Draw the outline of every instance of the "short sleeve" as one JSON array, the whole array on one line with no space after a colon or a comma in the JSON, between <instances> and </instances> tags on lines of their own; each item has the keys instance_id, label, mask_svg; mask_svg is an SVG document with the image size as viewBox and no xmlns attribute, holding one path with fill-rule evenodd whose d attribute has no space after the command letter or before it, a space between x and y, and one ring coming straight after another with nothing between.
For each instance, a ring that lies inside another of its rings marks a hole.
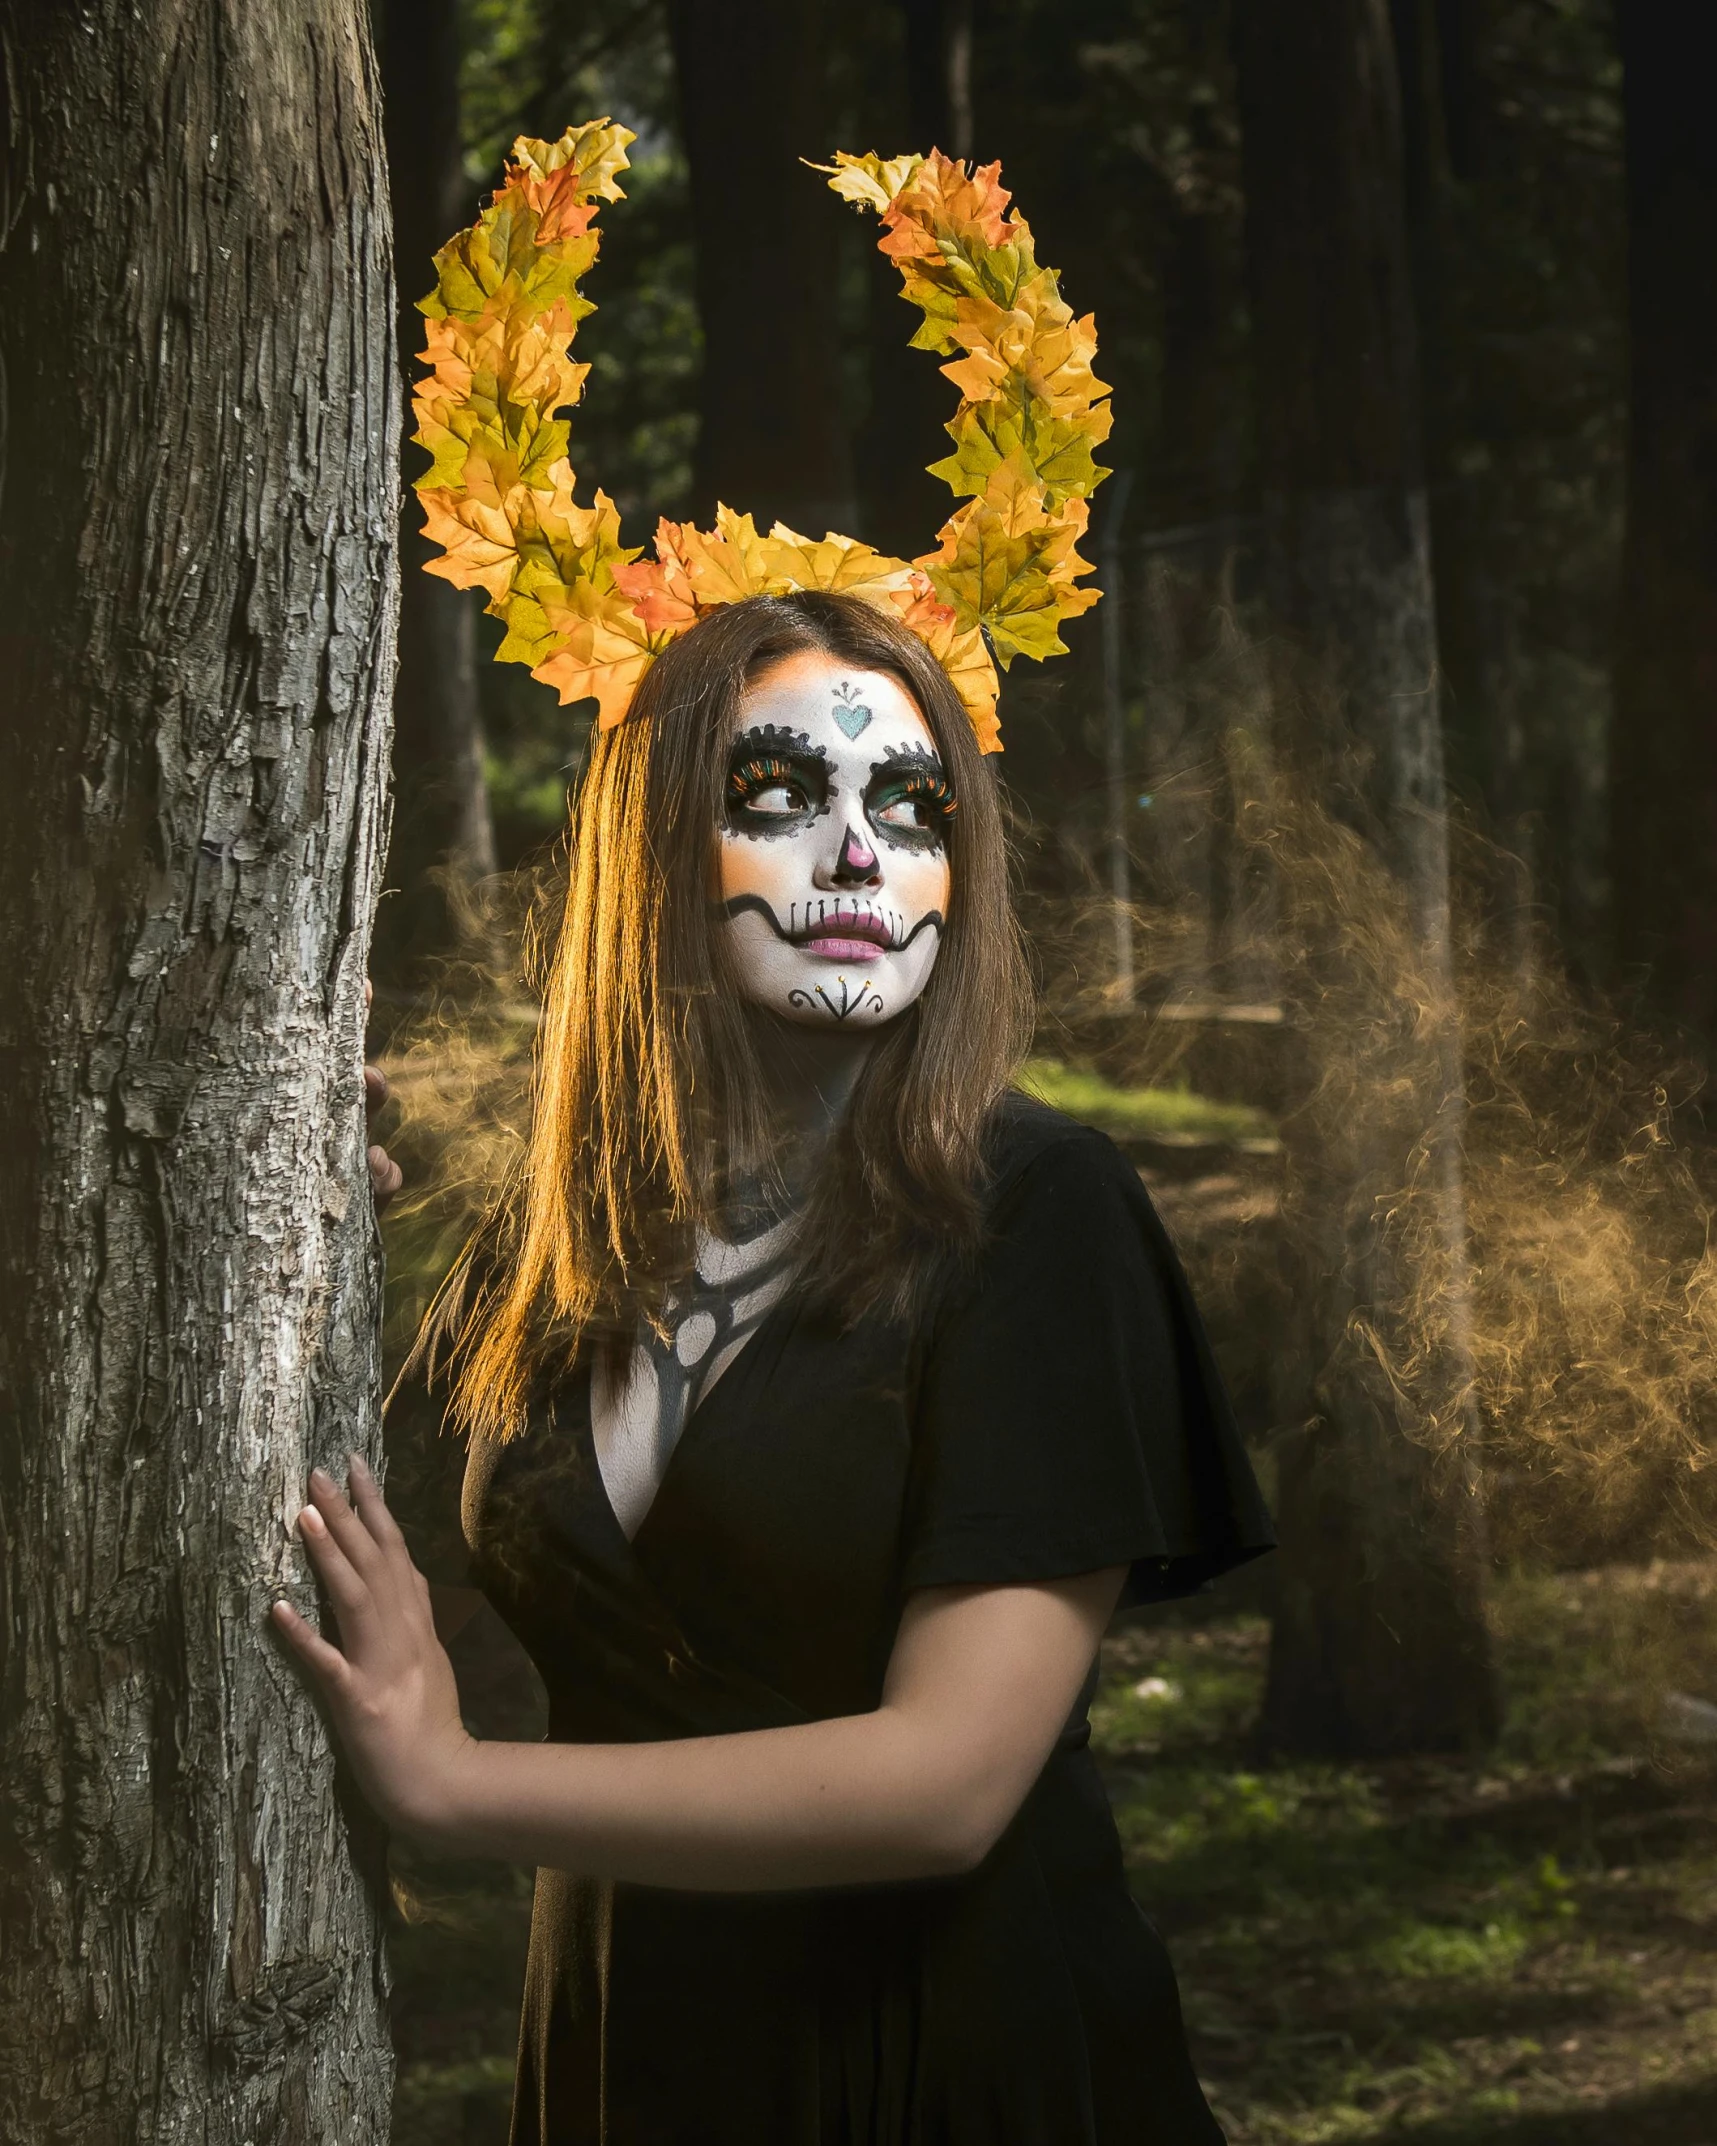
<instances>
[{"instance_id":1,"label":"short sleeve","mask_svg":"<svg viewBox=\"0 0 1717 2146\"><path fill-rule=\"evenodd\" d=\"M1181 1596L1274 1545L1271 1526L1182 1270L1135 1170L1104 1136L1059 1120L1065 1132L1045 1140L998 1187L987 1241L973 1268L950 1293L928 1334L914 1428L913 1480L905 1539L904 1585L1001 1584L1057 1578L1116 1564L1130 1567L1123 1605Z\"/></svg>"}]
</instances>

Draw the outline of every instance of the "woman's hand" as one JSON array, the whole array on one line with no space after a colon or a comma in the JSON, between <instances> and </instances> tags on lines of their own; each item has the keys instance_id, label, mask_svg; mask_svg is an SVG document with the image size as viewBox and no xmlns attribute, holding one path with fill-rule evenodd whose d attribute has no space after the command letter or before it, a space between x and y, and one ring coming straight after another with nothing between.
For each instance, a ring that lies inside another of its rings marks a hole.
<instances>
[{"instance_id":1,"label":"woman's hand","mask_svg":"<svg viewBox=\"0 0 1717 2146\"><path fill-rule=\"evenodd\" d=\"M371 1472L355 1454L348 1465L352 1503L321 1469L310 1477L310 1501L298 1515L299 1530L338 1619L340 1647L323 1638L284 1600L273 1604L274 1624L318 1686L367 1799L394 1829L432 1840L458 1805L458 1786L476 1746L462 1725L452 1664L435 1634L428 1583L415 1567Z\"/></svg>"},{"instance_id":2,"label":"woman's hand","mask_svg":"<svg viewBox=\"0 0 1717 2146\"><path fill-rule=\"evenodd\" d=\"M367 1160L375 1209L379 1214L403 1185L403 1173L384 1147L371 1143L367 1149ZM370 1121L388 1100L389 1086L386 1075L378 1065L366 1064L363 1069L366 1119ZM366 1012L373 1002L373 984L366 978L365 1002Z\"/></svg>"},{"instance_id":3,"label":"woman's hand","mask_svg":"<svg viewBox=\"0 0 1717 2146\"><path fill-rule=\"evenodd\" d=\"M371 1143L367 1149L367 1160L375 1208L379 1214L403 1186L403 1172L382 1145ZM388 1100L389 1086L385 1073L378 1066L366 1064L363 1070L367 1119L374 1116Z\"/></svg>"}]
</instances>

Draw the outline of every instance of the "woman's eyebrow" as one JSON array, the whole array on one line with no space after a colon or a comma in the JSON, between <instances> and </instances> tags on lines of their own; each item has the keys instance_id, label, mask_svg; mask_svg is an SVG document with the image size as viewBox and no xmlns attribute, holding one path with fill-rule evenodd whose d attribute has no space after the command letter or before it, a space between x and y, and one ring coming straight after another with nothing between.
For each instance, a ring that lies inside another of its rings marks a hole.
<instances>
[{"instance_id":1,"label":"woman's eyebrow","mask_svg":"<svg viewBox=\"0 0 1717 2146\"><path fill-rule=\"evenodd\" d=\"M767 753L826 764L829 756L825 748L813 742L807 734L772 724L753 725L735 739L730 750L730 763L744 756Z\"/></svg>"},{"instance_id":2,"label":"woman's eyebrow","mask_svg":"<svg viewBox=\"0 0 1717 2146\"><path fill-rule=\"evenodd\" d=\"M945 779L946 772L943 762L937 754L917 742L889 748L882 759L871 764L869 781L874 782L881 776L909 770L926 772Z\"/></svg>"}]
</instances>

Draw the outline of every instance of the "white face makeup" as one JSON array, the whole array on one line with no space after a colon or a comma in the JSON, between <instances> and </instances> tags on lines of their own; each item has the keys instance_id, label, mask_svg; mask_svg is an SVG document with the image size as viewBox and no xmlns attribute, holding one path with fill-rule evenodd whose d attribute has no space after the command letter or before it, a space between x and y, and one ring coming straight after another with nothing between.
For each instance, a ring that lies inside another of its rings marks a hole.
<instances>
[{"instance_id":1,"label":"white face makeup","mask_svg":"<svg viewBox=\"0 0 1717 2146\"><path fill-rule=\"evenodd\" d=\"M944 827L956 804L932 734L907 690L888 674L854 669L819 651L802 651L771 668L742 698L729 761L719 853L719 902L741 988L750 1001L805 1025L870 1028L903 1012L923 992L938 954L951 885Z\"/></svg>"}]
</instances>

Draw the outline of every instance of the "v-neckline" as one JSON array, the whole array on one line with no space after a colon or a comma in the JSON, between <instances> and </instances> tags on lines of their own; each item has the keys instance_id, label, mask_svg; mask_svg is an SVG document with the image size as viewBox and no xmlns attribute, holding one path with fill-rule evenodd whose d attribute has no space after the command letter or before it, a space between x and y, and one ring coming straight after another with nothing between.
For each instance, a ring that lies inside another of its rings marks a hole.
<instances>
[{"instance_id":1,"label":"v-neckline","mask_svg":"<svg viewBox=\"0 0 1717 2146\"><path fill-rule=\"evenodd\" d=\"M681 1454L699 1423L705 1419L718 1394L733 1390L763 1336L770 1330L778 1315L791 1307L790 1289L764 1312L722 1374L688 1410L684 1424L664 1464L649 1503L632 1535L628 1536L613 1505L596 1446L594 1420L593 1363L585 1369L585 1404L580 1413L581 1431L586 1457L594 1477L598 1498L614 1537L635 1566L643 1570L636 1546L661 1505Z\"/></svg>"}]
</instances>

